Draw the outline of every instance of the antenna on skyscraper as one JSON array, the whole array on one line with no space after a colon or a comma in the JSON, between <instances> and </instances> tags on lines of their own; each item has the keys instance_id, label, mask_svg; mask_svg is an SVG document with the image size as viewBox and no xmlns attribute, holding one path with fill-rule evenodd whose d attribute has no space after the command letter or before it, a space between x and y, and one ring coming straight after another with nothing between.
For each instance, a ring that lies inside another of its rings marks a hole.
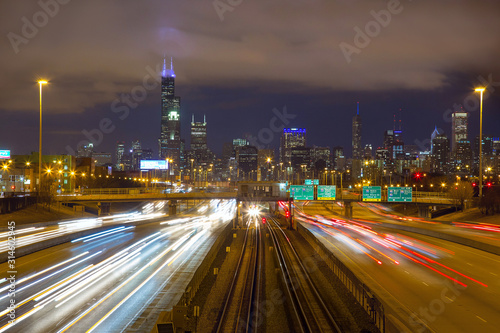
<instances>
[{"instance_id":1,"label":"antenna on skyscraper","mask_svg":"<svg viewBox=\"0 0 500 333\"><path fill-rule=\"evenodd\" d=\"M357 102L357 115L359 115L359 102Z\"/></svg>"},{"instance_id":2,"label":"antenna on skyscraper","mask_svg":"<svg viewBox=\"0 0 500 333\"><path fill-rule=\"evenodd\" d=\"M166 56L164 53L164 61L162 75L164 77L166 77Z\"/></svg>"}]
</instances>

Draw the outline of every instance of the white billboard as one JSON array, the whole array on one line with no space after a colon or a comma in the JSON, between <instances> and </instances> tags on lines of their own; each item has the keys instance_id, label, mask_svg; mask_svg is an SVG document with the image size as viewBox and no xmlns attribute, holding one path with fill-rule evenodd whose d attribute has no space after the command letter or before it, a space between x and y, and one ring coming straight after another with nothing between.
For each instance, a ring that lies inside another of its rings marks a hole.
<instances>
[{"instance_id":1,"label":"white billboard","mask_svg":"<svg viewBox=\"0 0 500 333\"><path fill-rule=\"evenodd\" d=\"M143 170L167 170L168 168L168 162L165 160L141 160L140 163L140 169Z\"/></svg>"}]
</instances>

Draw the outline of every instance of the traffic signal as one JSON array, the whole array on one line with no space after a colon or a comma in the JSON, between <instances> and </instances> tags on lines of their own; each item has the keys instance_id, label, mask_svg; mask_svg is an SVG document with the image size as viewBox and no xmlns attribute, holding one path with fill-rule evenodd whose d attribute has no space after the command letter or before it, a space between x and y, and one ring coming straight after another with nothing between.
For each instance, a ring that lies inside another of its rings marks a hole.
<instances>
[{"instance_id":1,"label":"traffic signal","mask_svg":"<svg viewBox=\"0 0 500 333\"><path fill-rule=\"evenodd\" d=\"M472 186L475 187L478 185L476 183L472 183Z\"/></svg>"},{"instance_id":2,"label":"traffic signal","mask_svg":"<svg viewBox=\"0 0 500 333\"><path fill-rule=\"evenodd\" d=\"M266 219L264 216L262 219L263 224L264 223L266 223Z\"/></svg>"},{"instance_id":3,"label":"traffic signal","mask_svg":"<svg viewBox=\"0 0 500 333\"><path fill-rule=\"evenodd\" d=\"M12 185L11 188L13 190L15 190L15 185Z\"/></svg>"},{"instance_id":4,"label":"traffic signal","mask_svg":"<svg viewBox=\"0 0 500 333\"><path fill-rule=\"evenodd\" d=\"M486 185L489 187L493 186L492 185L491 181L490 183L489 181Z\"/></svg>"},{"instance_id":5,"label":"traffic signal","mask_svg":"<svg viewBox=\"0 0 500 333\"><path fill-rule=\"evenodd\" d=\"M288 218L290 217L290 212L288 211L285 212L285 217Z\"/></svg>"}]
</instances>

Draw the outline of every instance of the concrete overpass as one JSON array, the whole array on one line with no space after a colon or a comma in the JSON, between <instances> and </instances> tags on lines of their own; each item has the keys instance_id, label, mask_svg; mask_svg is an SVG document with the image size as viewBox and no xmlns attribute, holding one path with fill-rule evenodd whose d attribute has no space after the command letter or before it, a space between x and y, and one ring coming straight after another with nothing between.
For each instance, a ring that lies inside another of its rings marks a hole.
<instances>
[{"instance_id":1,"label":"concrete overpass","mask_svg":"<svg viewBox=\"0 0 500 333\"><path fill-rule=\"evenodd\" d=\"M181 200L191 200L234 199L240 202L267 202L288 201L291 199L282 195L286 193L277 193L273 196L262 193L248 193L234 190L215 192L164 193L164 189L158 188L153 189L139 188L129 188L105 189L86 189L84 193L79 194L61 195L56 197L56 202L75 204L89 202L98 202L103 214L106 214L112 202L139 202L144 201L169 200L169 211L171 215L175 215L176 211L177 202ZM420 217L429 217L431 208L430 206L452 206L455 204L453 199L449 198L446 193L432 192L415 192L411 202L402 203L398 202L389 202L386 195L382 195L382 200L376 202L370 201L371 203L388 204L413 204L418 206ZM358 193L344 191L341 197L335 200L343 203L345 216L349 217L352 216L352 202L362 202L362 196Z\"/></svg>"}]
</instances>

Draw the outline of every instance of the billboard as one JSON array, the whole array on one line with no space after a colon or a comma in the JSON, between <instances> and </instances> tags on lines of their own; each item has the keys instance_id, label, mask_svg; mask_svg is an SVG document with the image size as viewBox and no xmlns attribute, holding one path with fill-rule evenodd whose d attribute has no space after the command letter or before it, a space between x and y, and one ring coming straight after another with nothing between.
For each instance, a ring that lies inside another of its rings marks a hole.
<instances>
[{"instance_id":1,"label":"billboard","mask_svg":"<svg viewBox=\"0 0 500 333\"><path fill-rule=\"evenodd\" d=\"M410 187L389 187L388 190L388 201L391 202L412 202L412 188Z\"/></svg>"},{"instance_id":2,"label":"billboard","mask_svg":"<svg viewBox=\"0 0 500 333\"><path fill-rule=\"evenodd\" d=\"M10 159L11 155L10 154L10 150L0 150L0 159Z\"/></svg>"},{"instance_id":3,"label":"billboard","mask_svg":"<svg viewBox=\"0 0 500 333\"><path fill-rule=\"evenodd\" d=\"M168 164L166 160L141 160L140 163L140 169L143 170L167 170L168 168Z\"/></svg>"}]
</instances>

